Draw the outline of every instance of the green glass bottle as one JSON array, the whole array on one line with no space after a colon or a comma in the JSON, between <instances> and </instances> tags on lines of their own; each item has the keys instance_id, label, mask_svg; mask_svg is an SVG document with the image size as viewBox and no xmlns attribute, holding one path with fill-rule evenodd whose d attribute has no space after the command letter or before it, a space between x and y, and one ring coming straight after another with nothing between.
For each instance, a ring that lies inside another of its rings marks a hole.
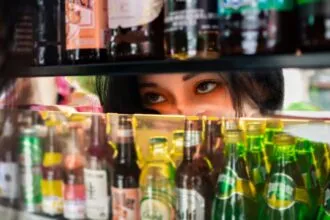
<instances>
[{"instance_id":1,"label":"green glass bottle","mask_svg":"<svg viewBox=\"0 0 330 220\"><path fill-rule=\"evenodd\" d=\"M258 199L262 199L261 198L263 194L265 185L268 175L270 171L270 165L265 151L264 144L264 139L262 126L261 122L251 122L246 125L247 149L247 164L251 178L251 179L255 186Z\"/></svg>"},{"instance_id":2,"label":"green glass bottle","mask_svg":"<svg viewBox=\"0 0 330 220\"><path fill-rule=\"evenodd\" d=\"M256 192L255 188L249 177L245 159L244 158L242 153L246 147L243 144L243 136L241 131L238 130L234 131L227 131L224 138L225 144L224 152L226 160L225 165L219 175L217 185L217 191L216 196L213 201L212 214L212 220L227 219L255 219L257 211L256 206L257 205L255 200Z\"/></svg>"},{"instance_id":3,"label":"green glass bottle","mask_svg":"<svg viewBox=\"0 0 330 220\"><path fill-rule=\"evenodd\" d=\"M296 152L297 162L302 176L304 181L305 186L310 196L312 208L311 218L315 218L317 214L320 204L320 199L321 191L319 183L318 178L321 178L321 174L320 169L317 165L316 160L314 153L314 148L311 141L302 138L298 138L296 142Z\"/></svg>"},{"instance_id":4,"label":"green glass bottle","mask_svg":"<svg viewBox=\"0 0 330 220\"><path fill-rule=\"evenodd\" d=\"M322 143L313 143L314 153L317 166L319 169L319 173L316 173L320 176L317 176L318 179L321 187L325 187L325 186L327 183L327 178L328 174L330 171L330 155L329 148L328 144Z\"/></svg>"},{"instance_id":5,"label":"green glass bottle","mask_svg":"<svg viewBox=\"0 0 330 220\"><path fill-rule=\"evenodd\" d=\"M320 207L319 212L317 218L317 220L330 220L330 176L329 174L327 180L327 184L324 190L324 193L322 197L323 203L324 204Z\"/></svg>"},{"instance_id":6,"label":"green glass bottle","mask_svg":"<svg viewBox=\"0 0 330 220\"><path fill-rule=\"evenodd\" d=\"M283 130L283 124L281 120L277 119L270 119L266 121L266 127L264 141L266 153L270 161L272 161L273 155L274 150L273 149L274 144L273 143L273 139L274 135L275 135Z\"/></svg>"},{"instance_id":7,"label":"green glass bottle","mask_svg":"<svg viewBox=\"0 0 330 220\"><path fill-rule=\"evenodd\" d=\"M140 219L156 219L171 220L175 218L175 169L174 165L170 159L167 155L168 150L167 147L167 139L164 137L154 137L149 140L150 146L150 154L141 172L139 181L141 192L142 198L140 202Z\"/></svg>"},{"instance_id":8,"label":"green glass bottle","mask_svg":"<svg viewBox=\"0 0 330 220\"><path fill-rule=\"evenodd\" d=\"M274 157L271 166L271 171L265 188L264 199L259 206L259 210L258 218L264 220L289 220L293 219L298 220L308 219L310 216L310 203L309 196L304 183L303 178L299 170L296 157L295 148L295 138L283 133L281 133L274 136Z\"/></svg>"},{"instance_id":9,"label":"green glass bottle","mask_svg":"<svg viewBox=\"0 0 330 220\"><path fill-rule=\"evenodd\" d=\"M183 154L184 136L184 130L177 130L173 132L172 137L172 147L170 153L170 155L176 167L180 167L179 166L181 163L183 158Z\"/></svg>"}]
</instances>

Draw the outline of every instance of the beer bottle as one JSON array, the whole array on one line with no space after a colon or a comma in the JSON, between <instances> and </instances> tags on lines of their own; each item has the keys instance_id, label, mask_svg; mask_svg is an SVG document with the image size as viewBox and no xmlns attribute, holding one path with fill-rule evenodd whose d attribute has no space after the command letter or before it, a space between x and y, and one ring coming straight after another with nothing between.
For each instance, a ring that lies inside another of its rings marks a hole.
<instances>
[{"instance_id":1,"label":"beer bottle","mask_svg":"<svg viewBox=\"0 0 330 220\"><path fill-rule=\"evenodd\" d=\"M66 26L66 57L69 63L84 63L103 62L107 60L107 56L105 42L105 30L107 27L107 21L106 17L107 13L106 6L106 0L99 0L95 1L89 0L80 1L74 0L65 0Z\"/></svg>"},{"instance_id":2,"label":"beer bottle","mask_svg":"<svg viewBox=\"0 0 330 220\"><path fill-rule=\"evenodd\" d=\"M247 164L252 181L256 189L258 199L263 195L264 189L268 175L270 171L270 165L265 150L263 140L263 130L261 122L251 122L246 125L247 149L247 154L246 158Z\"/></svg>"},{"instance_id":3,"label":"beer bottle","mask_svg":"<svg viewBox=\"0 0 330 220\"><path fill-rule=\"evenodd\" d=\"M298 23L299 32L298 30L299 42L299 48L306 52L313 51L324 51L330 49L330 41L329 34L330 28L329 21L330 9L329 11L330 2L326 0L297 0L297 6L299 18Z\"/></svg>"},{"instance_id":4,"label":"beer bottle","mask_svg":"<svg viewBox=\"0 0 330 220\"><path fill-rule=\"evenodd\" d=\"M296 48L296 30L291 28L296 26L296 15L294 11L294 0L272 1L251 1L219 0L218 13L220 17L220 42L221 54L226 55L245 55L260 54L275 53L294 52Z\"/></svg>"},{"instance_id":5,"label":"beer bottle","mask_svg":"<svg viewBox=\"0 0 330 220\"><path fill-rule=\"evenodd\" d=\"M130 60L153 59L160 59L164 57L163 29L164 25L163 2L162 0L142 1L135 0L127 2L127 1L108 0L108 10L109 14L108 19L108 23L110 31L108 50L110 60L116 61L119 60Z\"/></svg>"},{"instance_id":6,"label":"beer bottle","mask_svg":"<svg viewBox=\"0 0 330 220\"><path fill-rule=\"evenodd\" d=\"M319 143L315 142L314 144L313 142L313 147L315 156L315 160L318 168L320 172L319 173L318 179L321 187L324 187L326 183L328 174L330 170L330 154L328 145L324 143Z\"/></svg>"},{"instance_id":7,"label":"beer bottle","mask_svg":"<svg viewBox=\"0 0 330 220\"><path fill-rule=\"evenodd\" d=\"M201 145L201 121L187 118L185 122L184 152L183 160L180 166L178 167L176 175L176 194L177 198L176 205L176 219L185 220L206 220L210 219L213 193L213 187L210 175L202 170L198 169L201 160L195 160L194 155L199 145Z\"/></svg>"},{"instance_id":8,"label":"beer bottle","mask_svg":"<svg viewBox=\"0 0 330 220\"><path fill-rule=\"evenodd\" d=\"M19 143L16 134L18 133L17 116L16 112L9 112L3 111L4 119L1 136L0 137L0 197L0 201L1 205L6 206L17 208L19 207L19 177L18 160L16 150Z\"/></svg>"},{"instance_id":9,"label":"beer bottle","mask_svg":"<svg viewBox=\"0 0 330 220\"><path fill-rule=\"evenodd\" d=\"M165 5L165 53L168 58L184 60L184 59L197 58L217 58L219 55L218 39L219 35L219 26L217 12L217 1L207 0L186 1L166 0Z\"/></svg>"},{"instance_id":10,"label":"beer bottle","mask_svg":"<svg viewBox=\"0 0 330 220\"><path fill-rule=\"evenodd\" d=\"M321 174L319 167L317 165L315 156L314 152L314 148L311 141L302 138L298 138L296 142L296 152L297 162L306 188L310 196L312 207L312 217L316 217L318 209L321 191L319 183L319 179Z\"/></svg>"},{"instance_id":11,"label":"beer bottle","mask_svg":"<svg viewBox=\"0 0 330 220\"><path fill-rule=\"evenodd\" d=\"M274 149L273 138L277 133L281 132L283 128L283 123L280 121L282 120L274 119L270 119L266 121L266 125L264 141L265 146L266 154L270 161L272 162L273 155Z\"/></svg>"},{"instance_id":12,"label":"beer bottle","mask_svg":"<svg viewBox=\"0 0 330 220\"><path fill-rule=\"evenodd\" d=\"M324 191L322 195L323 196L322 201L323 199L323 205L320 207L319 212L317 218L317 220L330 220L330 175L328 175L327 178L327 183L324 189Z\"/></svg>"},{"instance_id":13,"label":"beer bottle","mask_svg":"<svg viewBox=\"0 0 330 220\"><path fill-rule=\"evenodd\" d=\"M183 151L184 135L184 131L182 130L177 130L173 132L172 139L172 147L170 155L172 159L175 164L175 167L179 167L180 163L181 164L183 157Z\"/></svg>"},{"instance_id":14,"label":"beer bottle","mask_svg":"<svg viewBox=\"0 0 330 220\"><path fill-rule=\"evenodd\" d=\"M218 178L216 196L213 201L212 216L212 220L225 219L256 219L256 204L255 200L256 192L255 188L249 176L246 162L242 153L245 149L243 142L243 133L239 130L226 131L224 138L225 144L224 152L225 156L225 164Z\"/></svg>"},{"instance_id":15,"label":"beer bottle","mask_svg":"<svg viewBox=\"0 0 330 220\"><path fill-rule=\"evenodd\" d=\"M65 219L70 220L84 220L86 216L85 206L86 204L86 197L84 181L84 170L85 160L83 136L84 134L83 128L76 124L77 125L70 125L69 131L70 135L63 153L63 159L64 173L63 177L64 183L64 206L63 215Z\"/></svg>"},{"instance_id":16,"label":"beer bottle","mask_svg":"<svg viewBox=\"0 0 330 220\"><path fill-rule=\"evenodd\" d=\"M208 118L205 123L205 132L204 141L206 153L207 158L209 159L212 165L213 169L213 171L211 175L213 184L214 185L216 184L217 178L219 174L221 169L224 165L223 141L223 140L221 132L221 122L219 119L215 118Z\"/></svg>"},{"instance_id":17,"label":"beer bottle","mask_svg":"<svg viewBox=\"0 0 330 220\"><path fill-rule=\"evenodd\" d=\"M137 155L135 147L133 134L132 123L132 117L127 115L119 115L119 123L117 133L117 141L116 139L118 153L113 165L112 180L113 181L111 189L112 191L112 212L115 219L126 219L128 220L139 219L140 209L139 187L139 183L140 169L137 163Z\"/></svg>"},{"instance_id":18,"label":"beer bottle","mask_svg":"<svg viewBox=\"0 0 330 220\"><path fill-rule=\"evenodd\" d=\"M36 30L34 31L35 35L34 52L34 61L35 65L52 65L61 64L64 60L63 53L64 55L65 41L65 0L37 0L36 3Z\"/></svg>"},{"instance_id":19,"label":"beer bottle","mask_svg":"<svg viewBox=\"0 0 330 220\"><path fill-rule=\"evenodd\" d=\"M259 219L306 219L310 217L310 203L308 193L305 187L304 182L297 163L295 148L295 138L284 133L280 133L274 136L274 156L271 165L271 170L264 193L264 200L260 204Z\"/></svg>"},{"instance_id":20,"label":"beer bottle","mask_svg":"<svg viewBox=\"0 0 330 220\"><path fill-rule=\"evenodd\" d=\"M163 156L167 154L167 139L164 137L154 137L149 140L150 147L149 151L151 154L148 158L141 172L139 180L140 187L141 191L140 212L140 219L160 219L175 220L175 214L175 169L172 163L167 158Z\"/></svg>"},{"instance_id":21,"label":"beer bottle","mask_svg":"<svg viewBox=\"0 0 330 220\"><path fill-rule=\"evenodd\" d=\"M106 147L107 149L105 134L105 126L103 118L99 115L92 115L92 117L90 145L87 151L87 163L84 169L84 179L86 194L86 214L88 219L93 220L108 220L110 216L110 186L108 186L109 180L109 167L107 163L106 156Z\"/></svg>"},{"instance_id":22,"label":"beer bottle","mask_svg":"<svg viewBox=\"0 0 330 220\"><path fill-rule=\"evenodd\" d=\"M63 184L62 154L60 146L56 136L56 122L52 121L47 121L48 128L48 132L45 144L42 165L42 180L41 184L42 198L42 209L43 213L52 216L59 216L63 214L63 196L62 192Z\"/></svg>"}]
</instances>

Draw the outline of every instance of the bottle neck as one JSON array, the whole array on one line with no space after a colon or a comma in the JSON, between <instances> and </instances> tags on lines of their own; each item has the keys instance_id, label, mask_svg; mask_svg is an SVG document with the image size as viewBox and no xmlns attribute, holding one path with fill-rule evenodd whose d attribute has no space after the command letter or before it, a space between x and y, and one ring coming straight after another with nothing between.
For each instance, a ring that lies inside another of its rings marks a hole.
<instances>
[{"instance_id":1,"label":"bottle neck","mask_svg":"<svg viewBox=\"0 0 330 220\"><path fill-rule=\"evenodd\" d=\"M274 135L275 135L280 132L281 132L281 130L277 128L267 128L265 132L265 135L264 140L265 144L273 144L273 139Z\"/></svg>"},{"instance_id":2,"label":"bottle neck","mask_svg":"<svg viewBox=\"0 0 330 220\"><path fill-rule=\"evenodd\" d=\"M263 145L264 139L262 135L248 135L246 140L247 142L247 147L248 151L253 152L261 152L263 149Z\"/></svg>"},{"instance_id":3,"label":"bottle neck","mask_svg":"<svg viewBox=\"0 0 330 220\"><path fill-rule=\"evenodd\" d=\"M186 161L192 161L196 153L201 154L203 154L203 146L201 142L201 131L192 130L188 130L185 134L184 148L183 152L184 150L183 160Z\"/></svg>"},{"instance_id":4,"label":"bottle neck","mask_svg":"<svg viewBox=\"0 0 330 220\"><path fill-rule=\"evenodd\" d=\"M227 160L236 159L240 156L241 156L242 152L242 146L240 144L236 143L226 143L225 145L225 149L224 154L225 152L225 158L226 156Z\"/></svg>"},{"instance_id":5,"label":"bottle neck","mask_svg":"<svg viewBox=\"0 0 330 220\"><path fill-rule=\"evenodd\" d=\"M54 152L56 151L55 146L55 142L56 128L54 126L50 126L49 128L48 126L47 142L46 146L45 147L45 152Z\"/></svg>"},{"instance_id":6,"label":"bottle neck","mask_svg":"<svg viewBox=\"0 0 330 220\"><path fill-rule=\"evenodd\" d=\"M281 146L275 145L274 160L275 162L286 163L292 162L296 161L296 157L295 146L293 145L279 145Z\"/></svg>"},{"instance_id":7,"label":"bottle neck","mask_svg":"<svg viewBox=\"0 0 330 220\"><path fill-rule=\"evenodd\" d=\"M134 143L132 142L120 142L118 143L117 144L118 154L116 159L116 163L121 164L132 164L137 162L137 155Z\"/></svg>"}]
</instances>

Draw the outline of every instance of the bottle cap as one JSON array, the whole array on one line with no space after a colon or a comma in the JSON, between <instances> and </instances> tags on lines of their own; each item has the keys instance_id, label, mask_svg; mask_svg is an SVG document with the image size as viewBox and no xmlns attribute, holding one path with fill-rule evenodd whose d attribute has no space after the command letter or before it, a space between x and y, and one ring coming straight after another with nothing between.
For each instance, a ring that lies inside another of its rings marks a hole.
<instances>
[{"instance_id":1,"label":"bottle cap","mask_svg":"<svg viewBox=\"0 0 330 220\"><path fill-rule=\"evenodd\" d=\"M174 140L182 138L183 140L184 134L184 130L175 130L173 133L173 138Z\"/></svg>"},{"instance_id":2,"label":"bottle cap","mask_svg":"<svg viewBox=\"0 0 330 220\"><path fill-rule=\"evenodd\" d=\"M156 136L158 137L154 137L150 138L149 143L150 145L163 144L167 142L167 138L162 136Z\"/></svg>"},{"instance_id":3,"label":"bottle cap","mask_svg":"<svg viewBox=\"0 0 330 220\"><path fill-rule=\"evenodd\" d=\"M273 141L275 145L294 145L295 143L295 138L292 136L285 133L279 133L274 136Z\"/></svg>"},{"instance_id":4,"label":"bottle cap","mask_svg":"<svg viewBox=\"0 0 330 220\"><path fill-rule=\"evenodd\" d=\"M246 126L246 131L247 135L261 135L263 132L263 130L261 122L249 122Z\"/></svg>"},{"instance_id":5,"label":"bottle cap","mask_svg":"<svg viewBox=\"0 0 330 220\"><path fill-rule=\"evenodd\" d=\"M236 119L227 119L226 121L225 119L224 126L224 133L230 130L237 130L239 129L238 120Z\"/></svg>"},{"instance_id":6,"label":"bottle cap","mask_svg":"<svg viewBox=\"0 0 330 220\"><path fill-rule=\"evenodd\" d=\"M243 135L241 130L230 130L225 133L225 143L237 143L242 141L243 139Z\"/></svg>"}]
</instances>

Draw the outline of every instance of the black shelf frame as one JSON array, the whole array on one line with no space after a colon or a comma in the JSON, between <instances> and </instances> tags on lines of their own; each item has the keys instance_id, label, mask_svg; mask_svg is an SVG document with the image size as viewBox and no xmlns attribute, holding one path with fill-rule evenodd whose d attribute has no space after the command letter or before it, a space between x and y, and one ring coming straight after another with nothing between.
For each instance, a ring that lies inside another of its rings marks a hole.
<instances>
[{"instance_id":1,"label":"black shelf frame","mask_svg":"<svg viewBox=\"0 0 330 220\"><path fill-rule=\"evenodd\" d=\"M41 67L30 67L21 71L13 71L10 73L10 77L29 77L52 76L77 76L100 75L112 75L164 73L187 72L195 73L200 72L242 71L248 71L252 70L256 71L263 70L271 70L285 68L309 68L313 69L330 67L330 52L319 52L300 55L289 55L284 54L280 55L237 56L229 56L211 60L189 60L185 61L167 60L138 61L94 64L72 65L47 66Z\"/></svg>"}]
</instances>

